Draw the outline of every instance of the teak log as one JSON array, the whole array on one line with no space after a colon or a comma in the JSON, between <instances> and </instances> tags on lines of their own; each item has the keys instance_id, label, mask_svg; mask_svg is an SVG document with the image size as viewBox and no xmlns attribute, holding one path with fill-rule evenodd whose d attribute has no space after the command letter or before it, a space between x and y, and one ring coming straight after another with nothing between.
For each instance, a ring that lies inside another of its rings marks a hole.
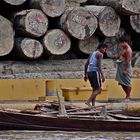
<instances>
[{"instance_id":1,"label":"teak log","mask_svg":"<svg viewBox=\"0 0 140 140\"><path fill-rule=\"evenodd\" d=\"M60 55L53 55L49 56L49 58L47 59L52 60L64 60L77 59L76 53L75 55L72 51L69 51L64 54Z\"/></svg>"},{"instance_id":2,"label":"teak log","mask_svg":"<svg viewBox=\"0 0 140 140\"><path fill-rule=\"evenodd\" d=\"M27 1L28 0L4 0L5 2L11 5L20 5Z\"/></svg>"},{"instance_id":3,"label":"teak log","mask_svg":"<svg viewBox=\"0 0 140 140\"><path fill-rule=\"evenodd\" d=\"M78 39L86 39L90 37L95 31L97 27L97 19L96 17L91 15L86 9L87 8L82 7L78 7L72 8L72 7L68 9L67 9L62 16L60 20L60 24L63 29L69 32L70 35Z\"/></svg>"},{"instance_id":4,"label":"teak log","mask_svg":"<svg viewBox=\"0 0 140 140\"><path fill-rule=\"evenodd\" d=\"M9 54L13 48L14 40L14 36L15 32L14 32L12 23L7 19L2 16L0 16L0 56L3 56Z\"/></svg>"},{"instance_id":5,"label":"teak log","mask_svg":"<svg viewBox=\"0 0 140 140\"><path fill-rule=\"evenodd\" d=\"M66 9L72 7L80 7L80 3L79 3L75 1L66 1Z\"/></svg>"},{"instance_id":6,"label":"teak log","mask_svg":"<svg viewBox=\"0 0 140 140\"><path fill-rule=\"evenodd\" d=\"M107 110L118 110L119 109L124 111L125 112L131 113L130 112L135 114L135 113L139 114L138 113L140 114L140 103L136 102L137 103L133 103L129 102L131 103L127 102L129 103L121 102L123 103L108 103L106 106Z\"/></svg>"},{"instance_id":7,"label":"teak log","mask_svg":"<svg viewBox=\"0 0 140 140\"><path fill-rule=\"evenodd\" d=\"M92 15L97 17L99 26L99 29L103 35L108 37L115 36L119 31L121 21L119 16L115 11L113 8L106 6L97 6L91 5L93 6L85 6L85 7Z\"/></svg>"},{"instance_id":8,"label":"teak log","mask_svg":"<svg viewBox=\"0 0 140 140\"><path fill-rule=\"evenodd\" d=\"M48 28L48 19L44 13L40 10L35 9L32 9L28 10L24 10L15 14L14 22L15 26L15 29L23 34L27 35L28 36L35 37L39 37L43 36L46 32Z\"/></svg>"},{"instance_id":9,"label":"teak log","mask_svg":"<svg viewBox=\"0 0 140 140\"><path fill-rule=\"evenodd\" d=\"M72 2L83 3L87 2L87 0L65 0L68 2Z\"/></svg>"},{"instance_id":10,"label":"teak log","mask_svg":"<svg viewBox=\"0 0 140 140\"><path fill-rule=\"evenodd\" d=\"M113 7L116 11L122 15L122 14L126 15L127 13L127 15L136 14L140 14L140 1L138 0L87 0L87 3L90 4L98 5L103 6L109 6Z\"/></svg>"},{"instance_id":11,"label":"teak log","mask_svg":"<svg viewBox=\"0 0 140 140\"><path fill-rule=\"evenodd\" d=\"M59 55L65 54L68 50L69 52L69 50L71 46L71 42L69 38L62 30L58 29L54 29L49 31L48 31L44 37L43 38L43 44L45 49L48 54Z\"/></svg>"},{"instance_id":12,"label":"teak log","mask_svg":"<svg viewBox=\"0 0 140 140\"><path fill-rule=\"evenodd\" d=\"M79 46L78 44L79 51L85 54L90 54L98 47L99 43L99 39L95 36L91 36L91 37L85 40L79 40Z\"/></svg>"},{"instance_id":13,"label":"teak log","mask_svg":"<svg viewBox=\"0 0 140 140\"><path fill-rule=\"evenodd\" d=\"M43 48L42 44L38 41L34 39L26 38L16 38L15 40L15 44L14 49L16 53L14 54L17 55L21 58L30 59L36 59L42 56L43 52Z\"/></svg>"},{"instance_id":14,"label":"teak log","mask_svg":"<svg viewBox=\"0 0 140 140\"><path fill-rule=\"evenodd\" d=\"M131 15L130 18L130 24L132 28L135 32L140 33L140 14L138 15Z\"/></svg>"},{"instance_id":15,"label":"teak log","mask_svg":"<svg viewBox=\"0 0 140 140\"><path fill-rule=\"evenodd\" d=\"M61 15L61 13L62 15L64 11L66 6L65 0L48 0L50 1L46 0L30 0L30 7L33 8L42 10L47 16L53 17L57 17Z\"/></svg>"}]
</instances>

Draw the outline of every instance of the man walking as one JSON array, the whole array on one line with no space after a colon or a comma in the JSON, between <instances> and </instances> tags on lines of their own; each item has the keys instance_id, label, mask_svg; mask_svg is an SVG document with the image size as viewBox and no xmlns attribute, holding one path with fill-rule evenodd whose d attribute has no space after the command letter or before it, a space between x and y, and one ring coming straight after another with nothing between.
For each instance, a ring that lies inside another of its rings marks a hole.
<instances>
[{"instance_id":1,"label":"man walking","mask_svg":"<svg viewBox=\"0 0 140 140\"><path fill-rule=\"evenodd\" d=\"M85 104L89 106L95 106L95 100L97 95L100 94L101 90L101 79L103 83L105 80L102 70L101 65L101 61L103 57L103 55L106 51L107 47L107 45L102 43L103 44L99 44L98 48L91 54L87 61L85 65L84 74L84 79L86 82L88 78L92 88L92 93L88 100L87 100Z\"/></svg>"}]
</instances>

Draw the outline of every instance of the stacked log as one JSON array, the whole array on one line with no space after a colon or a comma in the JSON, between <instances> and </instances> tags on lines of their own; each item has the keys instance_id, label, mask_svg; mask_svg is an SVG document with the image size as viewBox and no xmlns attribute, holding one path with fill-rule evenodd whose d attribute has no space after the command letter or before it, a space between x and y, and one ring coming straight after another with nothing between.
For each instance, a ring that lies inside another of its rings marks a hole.
<instances>
[{"instance_id":1,"label":"stacked log","mask_svg":"<svg viewBox=\"0 0 140 140\"><path fill-rule=\"evenodd\" d=\"M14 6L20 5L27 1L28 0L4 0L5 2L11 5L16 5Z\"/></svg>"},{"instance_id":2,"label":"stacked log","mask_svg":"<svg viewBox=\"0 0 140 140\"><path fill-rule=\"evenodd\" d=\"M50 1L44 0L30 0L30 7L33 8L39 9L43 11L47 16L53 17L57 17L61 15L61 13L62 15L64 11L66 6L65 0L54 0L56 1L52 0L53 1L49 0Z\"/></svg>"},{"instance_id":3,"label":"stacked log","mask_svg":"<svg viewBox=\"0 0 140 140\"><path fill-rule=\"evenodd\" d=\"M140 1L138 0L87 0L88 4L93 4L103 6L109 6L114 8L118 13L126 15L135 14L139 14L140 12Z\"/></svg>"},{"instance_id":4,"label":"stacked log","mask_svg":"<svg viewBox=\"0 0 140 140\"><path fill-rule=\"evenodd\" d=\"M120 22L120 18L113 8L106 6L85 6L86 8L92 15L97 17L100 31L104 34L102 35L109 37L117 35L115 34L119 32L120 24L121 20Z\"/></svg>"},{"instance_id":5,"label":"stacked log","mask_svg":"<svg viewBox=\"0 0 140 140\"><path fill-rule=\"evenodd\" d=\"M72 36L78 39L86 39L93 35L93 34L95 31L97 27L97 20L95 16L91 16L91 14L85 9L87 8L81 7L77 7L75 8L71 8L66 11L63 15L60 20L60 24L62 28L66 31Z\"/></svg>"},{"instance_id":6,"label":"stacked log","mask_svg":"<svg viewBox=\"0 0 140 140\"><path fill-rule=\"evenodd\" d=\"M40 58L43 53L45 59L68 59L87 58L92 51L95 50L100 42L105 41L113 46L107 49L107 55L110 59L118 56L118 45L119 43L118 38L123 35L127 36L130 41L130 46L139 50L137 43L139 39L140 27L139 17L140 13L140 1L136 0L119 0L121 1L113 0L46 0L4 0L0 2L0 18L1 22L0 25L1 29L0 36L0 43L1 47L0 52L0 56L4 56L9 54L10 52L17 56L21 55L21 58L28 59L36 59ZM125 20L126 16L129 21L131 27L134 31L132 37L132 32L127 25L127 27L120 22ZM119 30L122 28L126 29L125 33ZM10 12L3 9L9 8ZM30 44L30 47L27 47L27 44ZM76 53L78 49L80 53ZM133 44L131 43L133 40Z\"/></svg>"},{"instance_id":7,"label":"stacked log","mask_svg":"<svg viewBox=\"0 0 140 140\"><path fill-rule=\"evenodd\" d=\"M140 33L140 15L131 15L130 18L130 23L132 28L135 32Z\"/></svg>"},{"instance_id":8,"label":"stacked log","mask_svg":"<svg viewBox=\"0 0 140 140\"><path fill-rule=\"evenodd\" d=\"M66 0L66 7L77 7L81 5L82 4L87 2L87 0Z\"/></svg>"},{"instance_id":9,"label":"stacked log","mask_svg":"<svg viewBox=\"0 0 140 140\"><path fill-rule=\"evenodd\" d=\"M7 19L2 16L0 16L0 56L4 56L10 53L13 48L14 40L14 38L15 32L14 32L12 23Z\"/></svg>"},{"instance_id":10,"label":"stacked log","mask_svg":"<svg viewBox=\"0 0 140 140\"><path fill-rule=\"evenodd\" d=\"M46 35L44 36L43 41L44 47L48 55L50 54L57 55L62 55L66 53L68 51L69 51L71 44L71 42L69 38L62 30L58 29L55 29L48 31Z\"/></svg>"},{"instance_id":11,"label":"stacked log","mask_svg":"<svg viewBox=\"0 0 140 140\"><path fill-rule=\"evenodd\" d=\"M39 10L35 9L30 9L32 10L24 10L15 14L15 18L14 22L15 26L15 30L17 30L23 34L26 34L28 36L35 37L39 37L43 36L46 32L48 27L48 20L46 16Z\"/></svg>"},{"instance_id":12,"label":"stacked log","mask_svg":"<svg viewBox=\"0 0 140 140\"><path fill-rule=\"evenodd\" d=\"M18 56L18 57L26 59L32 59L34 60L42 56L43 52L43 48L42 44L38 41L34 39L26 38L16 38L15 41L15 48L14 46L15 51Z\"/></svg>"},{"instance_id":13,"label":"stacked log","mask_svg":"<svg viewBox=\"0 0 140 140\"><path fill-rule=\"evenodd\" d=\"M92 36L89 38L85 40L79 40L79 46L78 44L79 48L78 46L80 52L84 53L85 54L89 54L87 55L91 54L95 49L96 51L96 47L97 48L99 44L99 40L98 37L97 37L93 35L94 36Z\"/></svg>"}]
</instances>

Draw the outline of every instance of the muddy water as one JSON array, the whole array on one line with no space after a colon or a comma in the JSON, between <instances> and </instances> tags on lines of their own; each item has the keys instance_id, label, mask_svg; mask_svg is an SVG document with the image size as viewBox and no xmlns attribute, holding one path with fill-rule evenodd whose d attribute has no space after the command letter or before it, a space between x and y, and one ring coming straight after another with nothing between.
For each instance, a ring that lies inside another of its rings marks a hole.
<instances>
[{"instance_id":1,"label":"muddy water","mask_svg":"<svg viewBox=\"0 0 140 140\"><path fill-rule=\"evenodd\" d=\"M135 133L137 132L87 132L66 132L58 131L54 132L42 131L0 131L0 140L140 140L140 134L139 132Z\"/></svg>"}]
</instances>

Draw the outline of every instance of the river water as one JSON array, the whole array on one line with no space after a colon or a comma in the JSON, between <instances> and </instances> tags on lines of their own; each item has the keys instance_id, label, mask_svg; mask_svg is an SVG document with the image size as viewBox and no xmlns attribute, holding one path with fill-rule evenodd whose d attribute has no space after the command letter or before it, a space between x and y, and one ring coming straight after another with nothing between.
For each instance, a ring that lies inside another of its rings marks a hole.
<instances>
[{"instance_id":1,"label":"river water","mask_svg":"<svg viewBox=\"0 0 140 140\"><path fill-rule=\"evenodd\" d=\"M73 132L55 131L51 132L45 131L0 131L0 140L140 140L140 133L138 132L94 132Z\"/></svg>"}]
</instances>

